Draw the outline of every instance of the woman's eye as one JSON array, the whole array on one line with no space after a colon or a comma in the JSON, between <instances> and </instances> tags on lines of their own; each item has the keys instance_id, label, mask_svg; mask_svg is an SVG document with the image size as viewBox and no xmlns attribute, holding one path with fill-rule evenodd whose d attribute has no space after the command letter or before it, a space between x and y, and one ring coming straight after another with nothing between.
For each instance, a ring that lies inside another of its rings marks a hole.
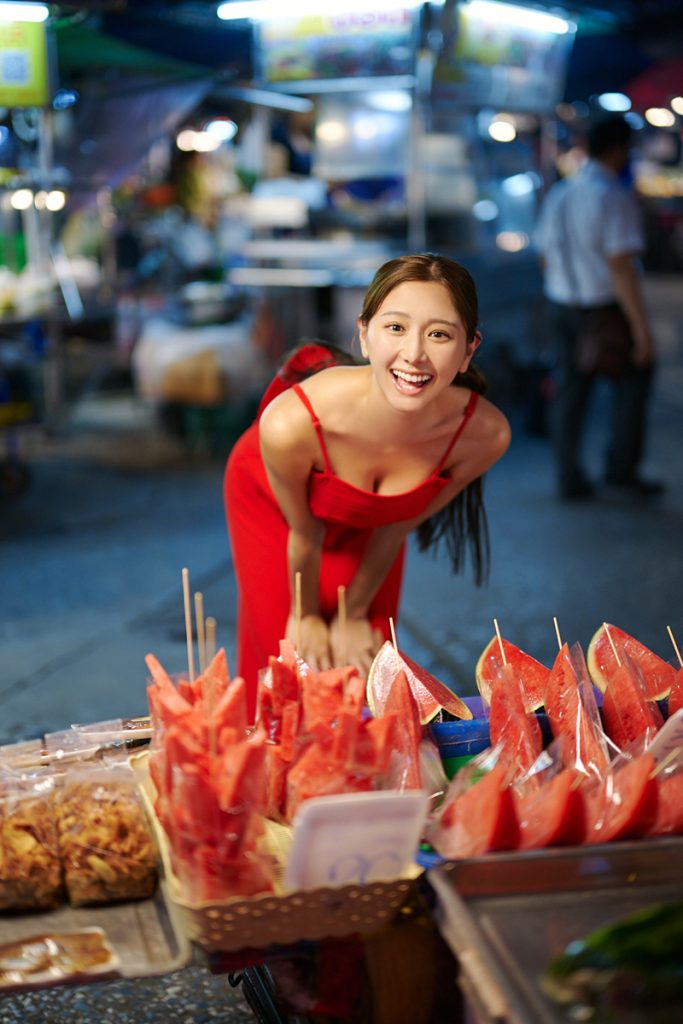
<instances>
[{"instance_id":1,"label":"woman's eye","mask_svg":"<svg viewBox=\"0 0 683 1024\"><path fill-rule=\"evenodd\" d=\"M395 323L391 323L386 325L388 330L395 332L397 332L401 330L402 329L402 325Z\"/></svg>"},{"instance_id":2,"label":"woman's eye","mask_svg":"<svg viewBox=\"0 0 683 1024\"><path fill-rule=\"evenodd\" d=\"M438 330L432 332L431 336L438 340L450 340L450 335L445 332Z\"/></svg>"}]
</instances>

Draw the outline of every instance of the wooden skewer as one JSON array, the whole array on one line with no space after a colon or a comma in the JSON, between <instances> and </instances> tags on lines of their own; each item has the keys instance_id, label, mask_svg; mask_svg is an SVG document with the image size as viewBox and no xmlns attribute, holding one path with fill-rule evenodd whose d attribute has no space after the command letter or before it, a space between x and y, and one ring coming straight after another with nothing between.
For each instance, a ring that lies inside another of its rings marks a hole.
<instances>
[{"instance_id":1,"label":"wooden skewer","mask_svg":"<svg viewBox=\"0 0 683 1024\"><path fill-rule=\"evenodd\" d=\"M662 772L681 752L683 750L683 746L679 745L668 752L668 753L656 766L650 774L650 779L654 778Z\"/></svg>"},{"instance_id":2,"label":"wooden skewer","mask_svg":"<svg viewBox=\"0 0 683 1024\"><path fill-rule=\"evenodd\" d=\"M205 622L206 636L205 640L206 644L206 658L207 666L210 665L216 653L216 619L213 617L207 617Z\"/></svg>"},{"instance_id":3,"label":"wooden skewer","mask_svg":"<svg viewBox=\"0 0 683 1024\"><path fill-rule=\"evenodd\" d=\"M398 657L399 653L397 642L397 639L394 624L393 617L389 617L389 622L392 639L392 643L396 654Z\"/></svg>"},{"instance_id":4,"label":"wooden skewer","mask_svg":"<svg viewBox=\"0 0 683 1024\"><path fill-rule=\"evenodd\" d=\"M206 665L205 626L203 606L203 596L201 592L196 592L194 596L195 606L195 615L198 643L199 665L201 674L205 673Z\"/></svg>"},{"instance_id":5,"label":"wooden skewer","mask_svg":"<svg viewBox=\"0 0 683 1024\"><path fill-rule=\"evenodd\" d=\"M677 658L679 662L679 666L683 667L683 657L682 657L670 626L667 624L667 630L676 654Z\"/></svg>"},{"instance_id":6,"label":"wooden skewer","mask_svg":"<svg viewBox=\"0 0 683 1024\"><path fill-rule=\"evenodd\" d=\"M498 622L495 617L493 620L501 654L503 665L507 667L507 661L504 649L502 638L500 631Z\"/></svg>"},{"instance_id":7,"label":"wooden skewer","mask_svg":"<svg viewBox=\"0 0 683 1024\"><path fill-rule=\"evenodd\" d=\"M192 621L190 599L189 570L186 568L182 568L182 579L184 606L184 610L189 678L191 683L194 679L194 667L193 640Z\"/></svg>"},{"instance_id":8,"label":"wooden skewer","mask_svg":"<svg viewBox=\"0 0 683 1024\"><path fill-rule=\"evenodd\" d=\"M607 623L603 621L603 625L608 639L614 655L618 666L621 667L621 662Z\"/></svg>"},{"instance_id":9,"label":"wooden skewer","mask_svg":"<svg viewBox=\"0 0 683 1024\"><path fill-rule=\"evenodd\" d=\"M563 646L557 618L554 615L553 620L558 644L558 648L561 650Z\"/></svg>"},{"instance_id":10,"label":"wooden skewer","mask_svg":"<svg viewBox=\"0 0 683 1024\"><path fill-rule=\"evenodd\" d=\"M347 661L347 642L346 609L345 598L346 588L342 585L338 585L338 610L339 644L340 648L339 655L340 665L346 665Z\"/></svg>"},{"instance_id":11,"label":"wooden skewer","mask_svg":"<svg viewBox=\"0 0 683 1024\"><path fill-rule=\"evenodd\" d=\"M299 653L301 644L301 572L295 573L295 642L297 653Z\"/></svg>"}]
</instances>

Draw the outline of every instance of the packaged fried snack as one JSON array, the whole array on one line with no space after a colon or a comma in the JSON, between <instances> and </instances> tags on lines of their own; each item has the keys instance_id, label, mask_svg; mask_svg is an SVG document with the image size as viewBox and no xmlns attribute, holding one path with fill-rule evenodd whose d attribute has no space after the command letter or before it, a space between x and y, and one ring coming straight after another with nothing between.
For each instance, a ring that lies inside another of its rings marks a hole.
<instances>
[{"instance_id":1,"label":"packaged fried snack","mask_svg":"<svg viewBox=\"0 0 683 1024\"><path fill-rule=\"evenodd\" d=\"M63 882L56 825L52 802L54 778L49 771L39 771L32 775L11 777L9 773L4 773L0 785L0 910L54 909L63 900Z\"/></svg>"},{"instance_id":2,"label":"packaged fried snack","mask_svg":"<svg viewBox=\"0 0 683 1024\"><path fill-rule=\"evenodd\" d=\"M147 898L153 894L157 885L156 850L138 794L133 774L127 765L118 764L106 767L79 766L67 771L57 792L56 807L59 842L68 897L72 906L79 906Z\"/></svg>"}]
</instances>

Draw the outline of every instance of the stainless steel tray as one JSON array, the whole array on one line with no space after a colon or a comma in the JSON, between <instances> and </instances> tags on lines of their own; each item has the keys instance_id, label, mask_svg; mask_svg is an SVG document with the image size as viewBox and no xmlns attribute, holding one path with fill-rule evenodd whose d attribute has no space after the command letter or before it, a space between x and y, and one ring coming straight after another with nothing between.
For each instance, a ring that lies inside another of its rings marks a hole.
<instances>
[{"instance_id":1,"label":"stainless steel tray","mask_svg":"<svg viewBox=\"0 0 683 1024\"><path fill-rule=\"evenodd\" d=\"M683 898L683 837L494 855L444 864L427 872L427 879L436 895L435 919L440 932L459 961L460 983L478 1021L511 1024L565 1024L569 1018L541 992L537 980L549 961L564 950L567 944L599 926L614 922L628 913L658 902Z\"/></svg>"},{"instance_id":2,"label":"stainless steel tray","mask_svg":"<svg viewBox=\"0 0 683 1024\"><path fill-rule=\"evenodd\" d=\"M117 959L116 968L104 975L100 972L86 972L71 976L55 976L49 983L26 981L16 985L0 987L0 994L43 988L55 984L83 984L113 978L134 978L166 974L186 966L192 957L191 945L178 926L174 910L166 896L164 882L152 897L146 900L95 907L72 908L67 905L50 912L15 915L0 915L0 945L49 933L75 932L85 928L101 927Z\"/></svg>"}]
</instances>

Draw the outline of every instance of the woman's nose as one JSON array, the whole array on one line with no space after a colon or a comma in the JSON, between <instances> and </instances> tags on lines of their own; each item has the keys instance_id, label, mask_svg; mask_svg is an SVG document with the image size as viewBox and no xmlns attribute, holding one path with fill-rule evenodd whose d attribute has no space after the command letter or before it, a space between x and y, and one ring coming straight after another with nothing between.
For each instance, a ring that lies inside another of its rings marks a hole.
<instances>
[{"instance_id":1,"label":"woman's nose","mask_svg":"<svg viewBox=\"0 0 683 1024\"><path fill-rule=\"evenodd\" d=\"M420 331L410 331L405 335L403 347L405 358L411 362L416 362L422 357L424 349L422 335Z\"/></svg>"}]
</instances>

